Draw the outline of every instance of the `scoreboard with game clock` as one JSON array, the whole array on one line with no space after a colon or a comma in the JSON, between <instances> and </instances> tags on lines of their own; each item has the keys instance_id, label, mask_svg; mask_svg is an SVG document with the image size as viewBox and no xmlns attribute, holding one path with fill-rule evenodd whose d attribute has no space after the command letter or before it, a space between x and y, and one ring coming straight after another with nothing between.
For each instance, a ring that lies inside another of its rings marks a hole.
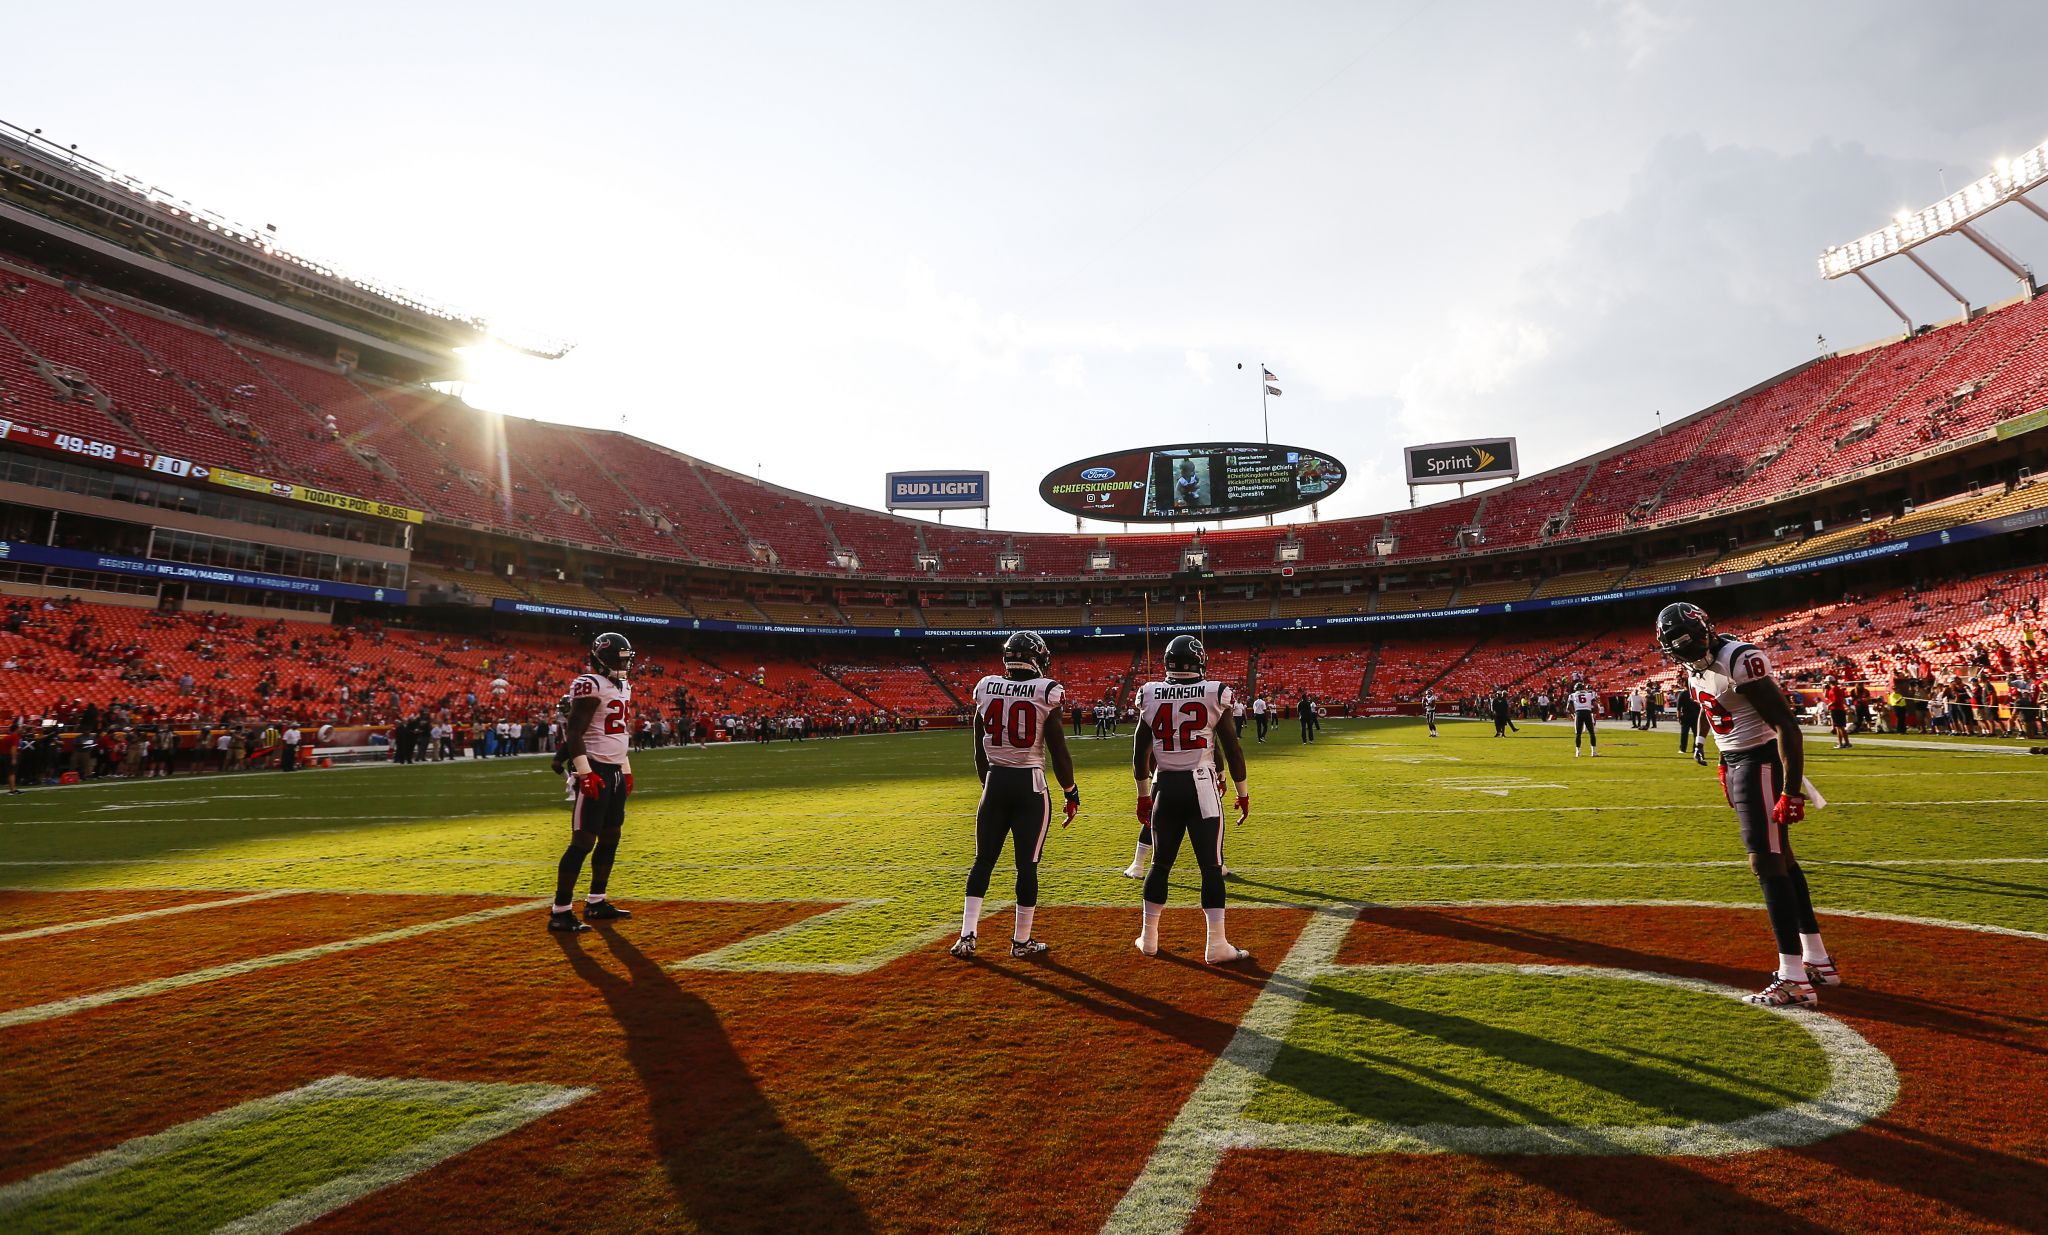
<instances>
[{"instance_id":1,"label":"scoreboard with game clock","mask_svg":"<svg viewBox=\"0 0 2048 1235\"><path fill-rule=\"evenodd\" d=\"M1079 517L1118 522L1164 522L1232 519L1280 513L1322 501L1340 488L1345 478L1345 467L1331 455L1295 447L1260 443L1226 442L1153 446L1098 455L1058 467L1041 479L1040 496L1054 508Z\"/></svg>"}]
</instances>

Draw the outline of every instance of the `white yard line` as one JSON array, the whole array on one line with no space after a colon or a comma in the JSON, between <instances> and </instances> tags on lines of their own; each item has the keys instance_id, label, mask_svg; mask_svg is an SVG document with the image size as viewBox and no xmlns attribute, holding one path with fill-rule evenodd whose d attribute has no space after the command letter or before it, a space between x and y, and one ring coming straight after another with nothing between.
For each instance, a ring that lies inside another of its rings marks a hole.
<instances>
[{"instance_id":1,"label":"white yard line","mask_svg":"<svg viewBox=\"0 0 2048 1235\"><path fill-rule=\"evenodd\" d=\"M161 977L134 984L27 1007L0 1011L0 1029L49 1021L120 1002L129 1001L380 944L393 942L543 908L547 901L535 901L480 910L458 916Z\"/></svg>"},{"instance_id":2,"label":"white yard line","mask_svg":"<svg viewBox=\"0 0 2048 1235\"><path fill-rule=\"evenodd\" d=\"M0 943L11 942L78 931L95 929L193 912L219 909L292 895L289 891L273 890L220 900L181 904L88 920L71 922L1 934Z\"/></svg>"},{"instance_id":3,"label":"white yard line","mask_svg":"<svg viewBox=\"0 0 2048 1235\"><path fill-rule=\"evenodd\" d=\"M1271 1067L1292 1025L1313 975L1334 959L1358 912L1354 907L1324 910L1312 917L1244 1015L1233 1038L1171 1122L1140 1173L1101 1228L1110 1235L1173 1235L1186 1227L1225 1152L1239 1142L1231 1134L1260 1077Z\"/></svg>"},{"instance_id":4,"label":"white yard line","mask_svg":"<svg viewBox=\"0 0 2048 1235\"><path fill-rule=\"evenodd\" d=\"M808 932L843 916L889 904L886 898L857 900L777 929L669 965L670 969L698 969L734 972L807 973L854 975L870 973L901 957L955 933L958 917L942 921L916 933L890 937L883 946L853 961L836 962L778 961L755 961L747 959L750 954L783 938ZM985 900L981 919L986 924L1011 908L1010 901Z\"/></svg>"}]
</instances>

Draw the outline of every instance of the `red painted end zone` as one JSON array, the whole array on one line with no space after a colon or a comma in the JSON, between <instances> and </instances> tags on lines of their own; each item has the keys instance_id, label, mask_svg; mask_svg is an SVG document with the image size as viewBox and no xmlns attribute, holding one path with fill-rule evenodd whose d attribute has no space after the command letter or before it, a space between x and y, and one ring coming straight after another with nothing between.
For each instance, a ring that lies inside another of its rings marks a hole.
<instances>
[{"instance_id":1,"label":"red painted end zone","mask_svg":"<svg viewBox=\"0 0 2048 1235\"><path fill-rule=\"evenodd\" d=\"M646 903L622 930L554 938L522 915L323 958L10 1031L0 1035L0 1115L17 1134L0 1182L30 1175L137 1135L333 1073L593 1086L592 1098L327 1218L316 1229L506 1231L684 1229L806 1231L1092 1230L1100 1225L1258 993L1264 973L1213 970L1187 958L1202 938L1198 912L1174 910L1165 931L1173 955L1146 961L1131 949L1135 912L1047 908L1038 929L1056 945L1049 962L955 962L937 944L864 976L704 972L667 965L819 912L818 906ZM1270 961L1284 954L1306 915L1269 910L1234 917L1232 937Z\"/></svg>"}]
</instances>

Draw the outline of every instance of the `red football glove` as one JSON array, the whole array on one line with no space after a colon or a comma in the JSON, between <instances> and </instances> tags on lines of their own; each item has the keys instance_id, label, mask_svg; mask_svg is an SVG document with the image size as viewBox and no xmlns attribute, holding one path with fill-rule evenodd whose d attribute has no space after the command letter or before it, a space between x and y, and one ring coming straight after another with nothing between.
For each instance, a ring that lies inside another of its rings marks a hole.
<instances>
[{"instance_id":1,"label":"red football glove","mask_svg":"<svg viewBox=\"0 0 2048 1235\"><path fill-rule=\"evenodd\" d=\"M623 774L623 780L622 797L628 796L634 791L634 778L632 773L628 771Z\"/></svg>"},{"instance_id":2,"label":"red football glove","mask_svg":"<svg viewBox=\"0 0 2048 1235\"><path fill-rule=\"evenodd\" d=\"M1249 793L1243 792L1236 795L1235 806L1239 813L1238 823L1241 825L1247 822L1250 810L1251 800Z\"/></svg>"},{"instance_id":3,"label":"red football glove","mask_svg":"<svg viewBox=\"0 0 2048 1235\"><path fill-rule=\"evenodd\" d=\"M1149 796L1141 796L1136 799L1136 816L1140 824L1148 827L1151 825L1153 810L1153 798Z\"/></svg>"},{"instance_id":4,"label":"red football glove","mask_svg":"<svg viewBox=\"0 0 2048 1235\"><path fill-rule=\"evenodd\" d=\"M1062 825L1063 829L1072 823L1078 812L1081 800L1078 787L1065 789L1063 812L1064 816Z\"/></svg>"},{"instance_id":5,"label":"red football glove","mask_svg":"<svg viewBox=\"0 0 2048 1235\"><path fill-rule=\"evenodd\" d=\"M604 780L598 773L591 771L579 775L577 779L578 789L582 795L594 798L601 796L604 789Z\"/></svg>"},{"instance_id":6,"label":"red football glove","mask_svg":"<svg viewBox=\"0 0 2048 1235\"><path fill-rule=\"evenodd\" d=\"M1779 797L1772 811L1772 821L1782 825L1802 822L1804 818L1806 799L1802 794L1783 793Z\"/></svg>"},{"instance_id":7,"label":"red football glove","mask_svg":"<svg viewBox=\"0 0 2048 1235\"><path fill-rule=\"evenodd\" d=\"M1718 779L1724 793L1724 799L1732 806L1732 797L1728 788L1728 770L1726 764L1721 764L1717 766Z\"/></svg>"}]
</instances>

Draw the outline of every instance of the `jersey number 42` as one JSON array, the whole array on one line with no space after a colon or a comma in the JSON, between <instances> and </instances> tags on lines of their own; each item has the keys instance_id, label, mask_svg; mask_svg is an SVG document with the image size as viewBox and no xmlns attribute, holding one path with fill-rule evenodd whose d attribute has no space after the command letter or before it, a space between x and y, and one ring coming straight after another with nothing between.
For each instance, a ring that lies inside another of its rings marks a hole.
<instances>
[{"instance_id":1,"label":"jersey number 42","mask_svg":"<svg viewBox=\"0 0 2048 1235\"><path fill-rule=\"evenodd\" d=\"M1176 730L1174 718L1176 704L1162 703L1150 720L1150 728L1161 750L1165 751L1202 749L1208 745L1209 714L1206 705L1200 702L1190 701L1177 705L1181 718Z\"/></svg>"}]
</instances>

